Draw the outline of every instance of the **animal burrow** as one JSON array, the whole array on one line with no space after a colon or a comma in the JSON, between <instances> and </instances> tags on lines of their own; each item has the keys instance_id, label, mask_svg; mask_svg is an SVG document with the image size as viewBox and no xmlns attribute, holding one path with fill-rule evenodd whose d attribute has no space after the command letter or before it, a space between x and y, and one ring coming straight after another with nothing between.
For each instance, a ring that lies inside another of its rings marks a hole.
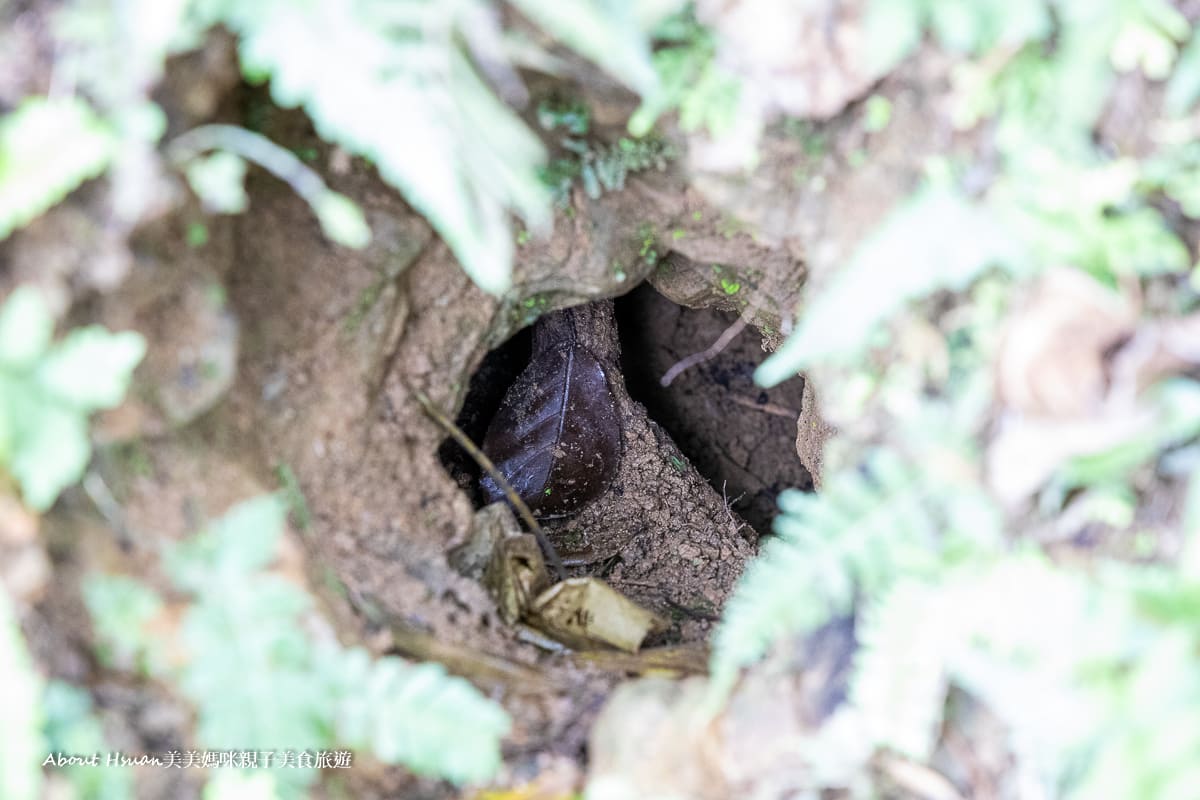
<instances>
[{"instance_id":1,"label":"animal burrow","mask_svg":"<svg viewBox=\"0 0 1200 800\"><path fill-rule=\"evenodd\" d=\"M796 428L804 382L798 377L766 391L753 383L753 370L766 357L755 329L746 328L719 354L682 372L665 388L659 380L675 363L711 345L737 318L731 313L678 306L645 283L619 299L584 306L585 318L615 319L615 334L591 343L608 372L617 403L624 444L620 469L603 496L575 515L544 522L557 547L586 573L604 576L628 594L682 622L686 639L689 620L707 630L746 560L755 551L759 534L770 532L778 493L787 487L812 488L812 479L796 454ZM490 352L473 374L457 423L473 441L483 443L509 392L534 355L533 334L527 327ZM487 501L478 465L460 446L447 439L439 449L440 461L478 508Z\"/></svg>"}]
</instances>

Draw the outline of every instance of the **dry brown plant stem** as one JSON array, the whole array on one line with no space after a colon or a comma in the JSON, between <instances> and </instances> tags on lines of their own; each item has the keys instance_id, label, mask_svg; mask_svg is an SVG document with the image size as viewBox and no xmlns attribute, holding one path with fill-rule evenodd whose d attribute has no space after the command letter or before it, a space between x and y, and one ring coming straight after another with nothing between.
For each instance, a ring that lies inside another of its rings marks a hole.
<instances>
[{"instance_id":1,"label":"dry brown plant stem","mask_svg":"<svg viewBox=\"0 0 1200 800\"><path fill-rule=\"evenodd\" d=\"M471 441L467 435L422 392L416 391L414 395L428 415L453 438L502 489L506 497L522 518L536 538L557 579L561 580L565 579L565 571L561 558L528 507L487 455Z\"/></svg>"}]
</instances>

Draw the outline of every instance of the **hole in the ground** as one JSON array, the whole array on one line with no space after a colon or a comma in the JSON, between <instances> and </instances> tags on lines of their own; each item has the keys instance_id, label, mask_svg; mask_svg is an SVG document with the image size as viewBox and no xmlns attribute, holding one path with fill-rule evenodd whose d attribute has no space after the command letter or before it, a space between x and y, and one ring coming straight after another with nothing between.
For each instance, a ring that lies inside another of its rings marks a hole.
<instances>
[{"instance_id":1,"label":"hole in the ground","mask_svg":"<svg viewBox=\"0 0 1200 800\"><path fill-rule=\"evenodd\" d=\"M651 417L670 434L675 443L719 494L723 490L736 512L760 533L770 532L779 492L790 487L811 490L813 480L796 455L796 421L800 411L804 380L796 377L766 391L753 382L753 372L765 357L756 330L746 328L720 354L679 374L667 388L660 385L660 379L675 363L709 346L737 319L734 314L708 309L690 309L676 305L651 287L644 284L615 302L622 349L622 366L630 395L646 407Z\"/></svg>"},{"instance_id":2,"label":"hole in the ground","mask_svg":"<svg viewBox=\"0 0 1200 800\"><path fill-rule=\"evenodd\" d=\"M736 512L762 534L770 531L778 492L787 487L811 489L812 479L795 452L796 420L801 409L802 379L795 378L767 391L753 383L753 370L765 357L756 331L747 328L720 354L681 373L668 388L660 385L661 376L678 361L712 344L735 319L733 314L679 307L645 283L615 302L624 377L630 395L646 407L650 417L663 428L717 493L724 492ZM527 328L488 354L472 378L457 424L474 442L481 442L508 389L530 359L531 335ZM478 466L463 449L449 439L439 448L440 461L477 506L482 504Z\"/></svg>"},{"instance_id":3,"label":"hole in the ground","mask_svg":"<svg viewBox=\"0 0 1200 800\"><path fill-rule=\"evenodd\" d=\"M529 362L531 355L532 331L526 327L486 355L480 366L471 377L463 407L455 423L474 443L482 443L490 422L498 410L508 389ZM478 507L482 506L483 497L479 486L480 468L467 452L452 439L448 438L439 446L438 457L451 476Z\"/></svg>"}]
</instances>

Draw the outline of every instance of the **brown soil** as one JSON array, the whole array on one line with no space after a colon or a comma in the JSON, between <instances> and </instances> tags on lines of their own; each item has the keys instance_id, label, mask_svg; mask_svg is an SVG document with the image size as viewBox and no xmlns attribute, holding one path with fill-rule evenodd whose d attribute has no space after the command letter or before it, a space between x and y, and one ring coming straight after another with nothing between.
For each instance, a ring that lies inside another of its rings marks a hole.
<instances>
[{"instance_id":1,"label":"brown soil","mask_svg":"<svg viewBox=\"0 0 1200 800\"><path fill-rule=\"evenodd\" d=\"M704 643L754 547L778 487L810 483L795 451L796 423L777 411L800 412L802 383L794 382L769 393L765 404L749 385L750 370L780 338L781 309L792 307L805 275L801 262L734 229L674 172L631 177L625 190L592 201L577 190L571 215L558 214L552 236L521 246L514 291L501 300L477 290L433 231L363 164L329 151L300 115L275 112L264 122L264 132L289 148L316 148L332 186L362 204L376 237L370 247L354 253L325 240L306 205L286 187L260 173L248 180L252 213L209 224L209 243L187 248L181 232L197 216L194 206L142 231L128 281L92 309L106 325L139 329L157 346L139 370L130 403L101 422L100 435L108 442L95 467L118 502L118 515L105 523L120 532L123 557L90 555L67 546L56 570L136 571L152 583L157 541L182 537L234 503L278 485L277 466L294 470L312 516L310 528L290 541L344 640L414 658L439 660L501 701L515 719L504 753L511 778L531 777L555 757L579 764L590 724L614 685L639 667L628 660L589 661L540 649L502 621L483 585L454 571L446 554L470 539L477 496L469 480L457 480L438 455L446 434L422 410L413 393L424 392L451 418L463 410L473 376L489 352L549 310L627 293L648 277L673 301L726 311L684 311L646 287L620 303L630 397L619 374L613 379L624 428L622 465L608 493L576 516L547 526L561 550L591 553L575 571L596 575L672 622L653 644ZM55 674L83 683L90 642L78 600L78 581L66 577L64 589L38 607L39 628L65 630L68 641L31 632L31 642ZM739 310L768 336L748 330L719 358L687 372L666 394L642 390L671 361L710 344ZM356 772L355 796L445 796L445 790L395 769ZM495 404L521 360L519 338L497 373L493 358L474 382L491 386ZM165 700L175 732L146 728L139 751L187 737L188 722ZM462 417L479 439L486 403ZM95 520L90 501L75 493L64 504ZM648 240L659 255L672 248L692 261L646 257ZM625 118L629 110L598 112L594 119ZM719 277L744 287L732 299ZM599 343L617 358L615 340ZM84 523L63 518L68 532Z\"/></svg>"},{"instance_id":2,"label":"brown soil","mask_svg":"<svg viewBox=\"0 0 1200 800\"><path fill-rule=\"evenodd\" d=\"M642 286L618 302L626 378L632 393L667 432L713 489L726 497L735 511L760 533L769 532L779 491L788 487L811 489L812 478L799 459L795 447L796 425L803 403L804 380L798 377L765 391L753 382L753 372L765 357L762 339L753 328L741 331L719 354L679 374L666 388L659 381L676 363L713 344L738 319L736 314L709 309L691 310L674 304L649 286Z\"/></svg>"}]
</instances>

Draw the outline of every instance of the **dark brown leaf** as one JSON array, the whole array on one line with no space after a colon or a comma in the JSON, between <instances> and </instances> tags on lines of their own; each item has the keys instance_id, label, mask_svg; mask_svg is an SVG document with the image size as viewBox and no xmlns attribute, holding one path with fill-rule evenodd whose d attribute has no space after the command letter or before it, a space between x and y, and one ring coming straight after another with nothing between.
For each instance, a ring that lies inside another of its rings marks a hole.
<instances>
[{"instance_id":1,"label":"dark brown leaf","mask_svg":"<svg viewBox=\"0 0 1200 800\"><path fill-rule=\"evenodd\" d=\"M621 423L603 364L579 342L571 309L546 316L535 326L533 355L530 363L509 390L485 437L483 449L534 513L542 518L568 516L603 494L616 474L621 452ZM489 502L503 499L504 493L488 475L480 483Z\"/></svg>"}]
</instances>

